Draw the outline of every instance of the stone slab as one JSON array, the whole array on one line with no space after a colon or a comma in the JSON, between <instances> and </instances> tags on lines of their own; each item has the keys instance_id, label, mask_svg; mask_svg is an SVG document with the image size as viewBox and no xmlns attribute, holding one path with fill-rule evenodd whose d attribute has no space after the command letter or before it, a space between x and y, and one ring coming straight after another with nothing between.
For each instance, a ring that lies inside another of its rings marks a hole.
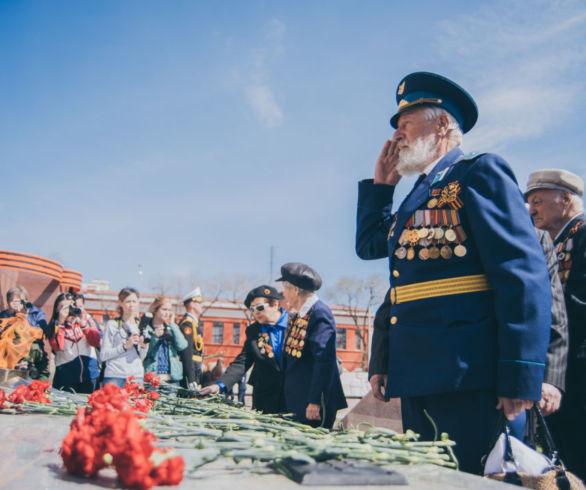
<instances>
[{"instance_id":1,"label":"stone slab","mask_svg":"<svg viewBox=\"0 0 586 490\"><path fill-rule=\"evenodd\" d=\"M112 469L101 471L99 477L92 480L70 476L64 471L59 452L61 441L68 431L72 417L37 415L0 415L0 488L19 490L99 488L121 488ZM281 475L275 474L264 468L257 474L253 465L242 462L236 465L231 459L224 459L200 468L192 474L186 472L183 482L176 489L201 488L208 490L255 490L261 488L277 488L281 490L300 488L298 484ZM484 490L514 488L505 484L488 480L472 475L434 466L424 465L392 465L393 469L407 477L408 485L400 488L427 490L472 489ZM179 451L186 461L186 468L190 468L190 450ZM363 490L363 486L345 486L347 490ZM331 490L332 487L314 486L315 490Z\"/></svg>"}]
</instances>

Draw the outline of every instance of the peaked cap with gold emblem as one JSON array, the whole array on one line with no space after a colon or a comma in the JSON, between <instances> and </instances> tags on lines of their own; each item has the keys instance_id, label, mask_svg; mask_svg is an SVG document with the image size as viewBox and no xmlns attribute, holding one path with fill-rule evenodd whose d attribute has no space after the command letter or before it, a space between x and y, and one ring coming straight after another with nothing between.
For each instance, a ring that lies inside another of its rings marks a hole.
<instances>
[{"instance_id":1,"label":"peaked cap with gold emblem","mask_svg":"<svg viewBox=\"0 0 586 490\"><path fill-rule=\"evenodd\" d=\"M427 72L417 72L408 75L402 79L398 86L396 97L398 105L397 113L393 115L390 121L391 126L396 129L400 115L406 110L421 106L438 106L448 111L458 122L463 133L468 132L476 123L478 116L478 109L473 99L462 87L443 76Z\"/></svg>"},{"instance_id":2,"label":"peaked cap with gold emblem","mask_svg":"<svg viewBox=\"0 0 586 490\"><path fill-rule=\"evenodd\" d=\"M245 306L249 308L251 303L255 298L260 297L264 297L270 299L274 299L281 300L282 296L275 288L267 285L262 285L253 289L248 293L244 302Z\"/></svg>"}]
</instances>

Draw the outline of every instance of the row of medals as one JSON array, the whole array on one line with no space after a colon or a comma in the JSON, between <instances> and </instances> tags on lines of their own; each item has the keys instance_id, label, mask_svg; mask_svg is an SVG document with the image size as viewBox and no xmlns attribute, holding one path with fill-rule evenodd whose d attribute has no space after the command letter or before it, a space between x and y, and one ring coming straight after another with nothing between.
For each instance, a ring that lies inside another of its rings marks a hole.
<instances>
[{"instance_id":1,"label":"row of medals","mask_svg":"<svg viewBox=\"0 0 586 490\"><path fill-rule=\"evenodd\" d=\"M395 250L395 256L400 259L414 260L416 254L414 247L418 245L422 247L417 254L419 260L436 259L441 256L444 259L450 259L454 254L458 257L464 257L468 251L462 243L456 243L458 237L456 231L452 228L445 229L442 227L421 227L419 228L412 228L403 230L399 242L400 247ZM453 251L451 245L455 245ZM436 245L443 245L441 248ZM408 248L405 246L409 244Z\"/></svg>"},{"instance_id":2,"label":"row of medals","mask_svg":"<svg viewBox=\"0 0 586 490\"><path fill-rule=\"evenodd\" d=\"M573 239L569 238L567 241L559 243L556 247L555 252L556 252L559 266L559 277L563 285L568 280L569 274L572 262L571 261L571 253L570 253L573 248Z\"/></svg>"},{"instance_id":3,"label":"row of medals","mask_svg":"<svg viewBox=\"0 0 586 490\"><path fill-rule=\"evenodd\" d=\"M261 354L265 354L266 353L269 358L273 358L274 354L270 342L270 338L268 333L263 333L258 339L257 344Z\"/></svg>"},{"instance_id":4,"label":"row of medals","mask_svg":"<svg viewBox=\"0 0 586 490\"><path fill-rule=\"evenodd\" d=\"M290 333L287 338L285 348L286 353L294 357L301 358L302 354L302 350L305 343L306 330L307 326L307 321L303 320L297 320L293 325Z\"/></svg>"}]
</instances>

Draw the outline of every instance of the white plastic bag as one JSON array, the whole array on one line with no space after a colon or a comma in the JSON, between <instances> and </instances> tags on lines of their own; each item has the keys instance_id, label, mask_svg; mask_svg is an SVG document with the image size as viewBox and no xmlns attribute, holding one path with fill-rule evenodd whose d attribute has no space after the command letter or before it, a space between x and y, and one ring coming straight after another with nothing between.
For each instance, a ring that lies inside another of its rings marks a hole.
<instances>
[{"instance_id":1,"label":"white plastic bag","mask_svg":"<svg viewBox=\"0 0 586 490\"><path fill-rule=\"evenodd\" d=\"M499 473L524 473L532 475L539 475L555 467L551 460L543 454L536 451L505 431L498 438L493 448L487 457L484 469L484 475Z\"/></svg>"}]
</instances>

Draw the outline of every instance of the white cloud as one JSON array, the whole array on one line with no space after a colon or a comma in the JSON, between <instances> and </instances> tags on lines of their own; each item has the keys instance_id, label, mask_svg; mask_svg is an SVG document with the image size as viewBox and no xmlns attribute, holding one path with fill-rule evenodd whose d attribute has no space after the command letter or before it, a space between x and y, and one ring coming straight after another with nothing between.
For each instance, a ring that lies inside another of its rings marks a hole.
<instances>
[{"instance_id":1,"label":"white cloud","mask_svg":"<svg viewBox=\"0 0 586 490\"><path fill-rule=\"evenodd\" d=\"M283 120L283 114L281 109L276 100L271 88L268 85L258 84L247 86L245 93L248 104L253 110L257 118L265 127L270 128L276 127L282 124Z\"/></svg>"},{"instance_id":2,"label":"white cloud","mask_svg":"<svg viewBox=\"0 0 586 490\"><path fill-rule=\"evenodd\" d=\"M502 0L479 10L474 17L468 15L441 23L437 49L441 60L454 65L458 81L470 91L481 109L478 126L464 141L467 148L482 151L489 149L498 151L510 143L541 136L554 126L561 124L568 115L580 110L586 72L586 53L583 34L586 23L586 7L582 2L560 1L511 2Z\"/></svg>"},{"instance_id":3,"label":"white cloud","mask_svg":"<svg viewBox=\"0 0 586 490\"><path fill-rule=\"evenodd\" d=\"M256 118L264 127L271 128L280 126L284 120L284 115L270 82L270 64L272 59L281 55L283 51L282 43L285 31L285 24L277 19L270 19L261 47L250 50L250 62L245 79L244 93L246 101Z\"/></svg>"}]
</instances>

